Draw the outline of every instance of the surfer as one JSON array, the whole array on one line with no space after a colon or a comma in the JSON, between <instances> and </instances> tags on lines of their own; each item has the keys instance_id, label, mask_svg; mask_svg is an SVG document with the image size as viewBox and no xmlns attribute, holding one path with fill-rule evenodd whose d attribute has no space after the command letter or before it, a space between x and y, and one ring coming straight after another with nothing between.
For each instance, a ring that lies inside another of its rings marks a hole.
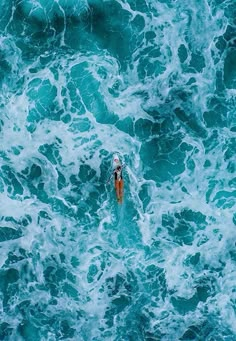
<instances>
[{"instance_id":1,"label":"surfer","mask_svg":"<svg viewBox=\"0 0 236 341\"><path fill-rule=\"evenodd\" d=\"M114 178L114 184L116 192L117 201L120 203L122 203L123 199L123 191L124 183L123 176L122 172L126 165L121 163L119 158L118 155L115 154L114 158L113 159L113 170L111 175L107 182L108 184L113 176Z\"/></svg>"},{"instance_id":2,"label":"surfer","mask_svg":"<svg viewBox=\"0 0 236 341\"><path fill-rule=\"evenodd\" d=\"M116 191L117 201L120 203L122 203L123 197L123 189L124 183L123 183L122 166L120 165L118 165L114 171L114 183Z\"/></svg>"}]
</instances>

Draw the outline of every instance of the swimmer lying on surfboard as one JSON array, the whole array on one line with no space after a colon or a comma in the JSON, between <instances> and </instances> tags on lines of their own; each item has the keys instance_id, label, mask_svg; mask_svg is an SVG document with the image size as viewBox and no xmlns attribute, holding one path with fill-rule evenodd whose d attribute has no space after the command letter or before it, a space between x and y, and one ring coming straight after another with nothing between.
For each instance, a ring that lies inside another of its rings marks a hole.
<instances>
[{"instance_id":1,"label":"swimmer lying on surfboard","mask_svg":"<svg viewBox=\"0 0 236 341\"><path fill-rule=\"evenodd\" d=\"M126 164L121 164L118 155L115 154L113 158L113 172L108 181L109 183L111 178L114 174L114 184L116 192L117 201L120 203L122 203L123 199L123 191L124 183L122 171L124 169L125 165Z\"/></svg>"},{"instance_id":2,"label":"swimmer lying on surfboard","mask_svg":"<svg viewBox=\"0 0 236 341\"><path fill-rule=\"evenodd\" d=\"M124 184L122 172L122 166L118 165L116 169L115 169L113 173L114 173L114 183L116 191L117 201L120 203L122 203L123 197L123 188Z\"/></svg>"}]
</instances>

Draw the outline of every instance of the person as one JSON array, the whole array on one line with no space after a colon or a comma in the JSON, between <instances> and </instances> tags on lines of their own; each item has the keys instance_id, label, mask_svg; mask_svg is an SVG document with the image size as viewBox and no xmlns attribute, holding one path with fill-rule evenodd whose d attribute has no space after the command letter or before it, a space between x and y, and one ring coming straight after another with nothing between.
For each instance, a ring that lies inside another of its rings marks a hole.
<instances>
[{"instance_id":1,"label":"person","mask_svg":"<svg viewBox=\"0 0 236 341\"><path fill-rule=\"evenodd\" d=\"M123 197L123 188L124 184L123 180L122 167L119 165L115 168L114 173L114 183L116 192L117 200L120 203L122 203Z\"/></svg>"},{"instance_id":2,"label":"person","mask_svg":"<svg viewBox=\"0 0 236 341\"><path fill-rule=\"evenodd\" d=\"M118 165L114 165L115 167L111 175L107 181L106 183L109 184L111 179L114 175L114 184L116 192L117 200L120 203L122 203L123 199L123 191L124 183L122 170L126 167L126 164L121 164L120 162L116 164Z\"/></svg>"}]
</instances>

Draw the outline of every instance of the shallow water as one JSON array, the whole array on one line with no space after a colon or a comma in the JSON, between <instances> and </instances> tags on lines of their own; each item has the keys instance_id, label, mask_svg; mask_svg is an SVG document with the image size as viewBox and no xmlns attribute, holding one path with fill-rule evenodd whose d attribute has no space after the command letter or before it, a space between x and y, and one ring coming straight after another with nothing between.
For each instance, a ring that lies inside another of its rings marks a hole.
<instances>
[{"instance_id":1,"label":"shallow water","mask_svg":"<svg viewBox=\"0 0 236 341\"><path fill-rule=\"evenodd\" d=\"M0 249L0 340L65 340L166 341L185 340L232 341L236 339L236 293L235 289L236 263L235 207L236 195L235 159L236 141L236 18L236 2L232 0L109 0L35 0L1 0L0 13L0 139ZM111 160L113 152L119 152L124 163L125 198L122 206L117 204L112 183L106 184L110 171Z\"/></svg>"}]
</instances>

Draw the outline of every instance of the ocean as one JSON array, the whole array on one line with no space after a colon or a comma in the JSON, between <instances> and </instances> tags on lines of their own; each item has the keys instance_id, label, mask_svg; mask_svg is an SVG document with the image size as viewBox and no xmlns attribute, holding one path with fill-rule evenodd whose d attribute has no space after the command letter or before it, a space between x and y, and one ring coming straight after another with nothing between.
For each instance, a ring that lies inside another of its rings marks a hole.
<instances>
[{"instance_id":1,"label":"ocean","mask_svg":"<svg viewBox=\"0 0 236 341\"><path fill-rule=\"evenodd\" d=\"M236 341L236 335L236 117L236 0L0 0L0 341L52 341L63 340L86 341ZM111 162L114 153L118 153L126 166L123 170L124 184L124 200L122 204L117 203L113 181L107 182L111 174Z\"/></svg>"}]
</instances>

